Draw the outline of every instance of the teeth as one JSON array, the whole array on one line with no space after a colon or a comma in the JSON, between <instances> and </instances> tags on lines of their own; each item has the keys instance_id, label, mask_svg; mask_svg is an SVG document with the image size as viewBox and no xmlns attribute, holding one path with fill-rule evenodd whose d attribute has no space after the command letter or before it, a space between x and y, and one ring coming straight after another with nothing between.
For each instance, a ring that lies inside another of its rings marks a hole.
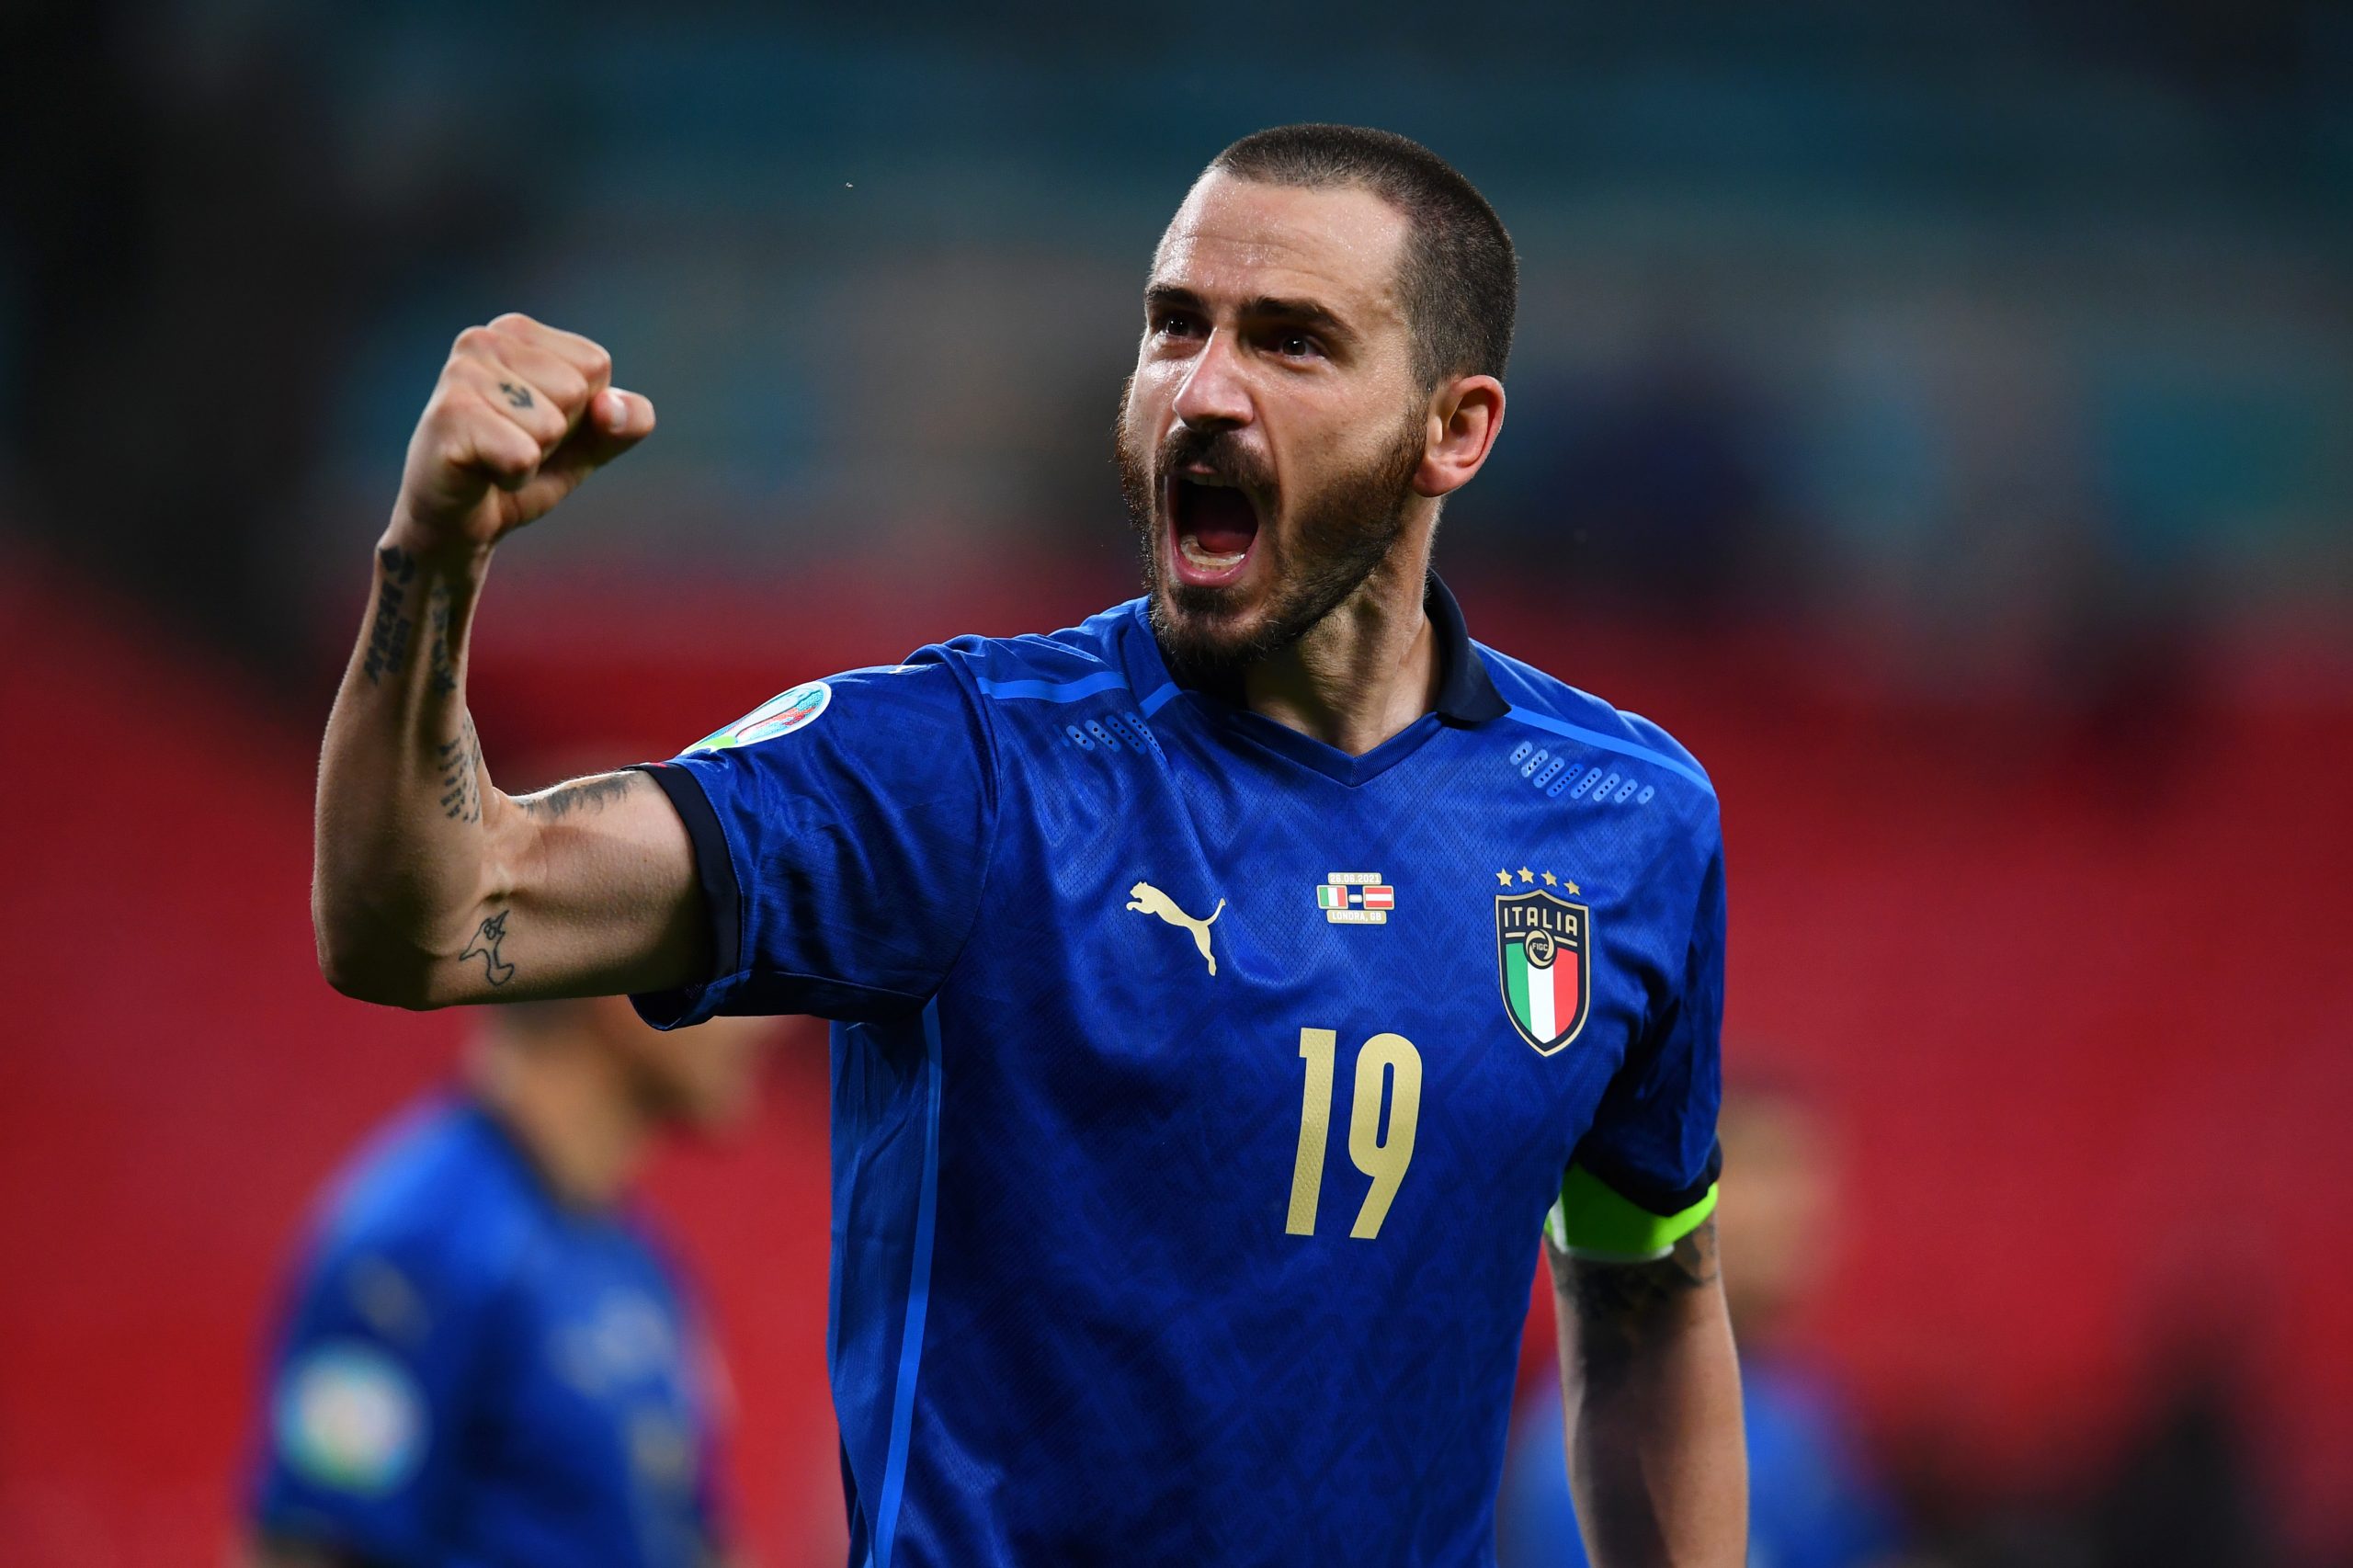
<instances>
[{"instance_id":1,"label":"teeth","mask_svg":"<svg viewBox=\"0 0 2353 1568\"><path fill-rule=\"evenodd\" d=\"M1178 546L1188 562L1199 567L1209 570L1222 570L1237 564L1245 559L1247 551L1227 554L1212 554L1202 550L1195 535L1188 533L1179 538Z\"/></svg>"}]
</instances>

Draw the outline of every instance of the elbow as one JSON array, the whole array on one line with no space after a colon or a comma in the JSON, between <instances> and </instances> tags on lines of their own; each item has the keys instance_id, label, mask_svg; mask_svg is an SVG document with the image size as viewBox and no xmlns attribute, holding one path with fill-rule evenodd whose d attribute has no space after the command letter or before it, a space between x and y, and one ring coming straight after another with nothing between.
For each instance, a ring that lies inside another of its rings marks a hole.
<instances>
[{"instance_id":1,"label":"elbow","mask_svg":"<svg viewBox=\"0 0 2353 1568\"><path fill-rule=\"evenodd\" d=\"M343 995L362 1002L415 1011L431 1010L438 1005L419 985L381 967L331 957L322 952L321 973L334 990Z\"/></svg>"},{"instance_id":2,"label":"elbow","mask_svg":"<svg viewBox=\"0 0 2353 1568\"><path fill-rule=\"evenodd\" d=\"M427 983L429 957L408 944L385 939L381 932L369 929L363 922L339 917L314 904L313 926L317 960L322 976L337 994L360 1001L415 1011L430 1010L447 1004L432 995Z\"/></svg>"},{"instance_id":3,"label":"elbow","mask_svg":"<svg viewBox=\"0 0 2353 1568\"><path fill-rule=\"evenodd\" d=\"M330 986L342 995L359 1001L414 1011L429 1011L445 1005L429 993L419 971L335 949L322 941L319 957L321 972Z\"/></svg>"}]
</instances>

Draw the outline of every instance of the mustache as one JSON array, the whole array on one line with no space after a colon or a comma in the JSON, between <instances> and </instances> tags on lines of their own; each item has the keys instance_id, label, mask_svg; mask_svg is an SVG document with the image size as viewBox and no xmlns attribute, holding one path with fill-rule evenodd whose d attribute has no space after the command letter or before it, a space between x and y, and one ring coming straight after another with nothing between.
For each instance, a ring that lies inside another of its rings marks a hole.
<instances>
[{"instance_id":1,"label":"mustache","mask_svg":"<svg viewBox=\"0 0 2353 1568\"><path fill-rule=\"evenodd\" d=\"M1246 445L1234 430L1221 428L1200 429L1178 426L1163 440L1157 456L1156 475L1163 479L1179 467L1200 466L1220 478L1243 487L1272 488L1272 473L1262 454Z\"/></svg>"}]
</instances>

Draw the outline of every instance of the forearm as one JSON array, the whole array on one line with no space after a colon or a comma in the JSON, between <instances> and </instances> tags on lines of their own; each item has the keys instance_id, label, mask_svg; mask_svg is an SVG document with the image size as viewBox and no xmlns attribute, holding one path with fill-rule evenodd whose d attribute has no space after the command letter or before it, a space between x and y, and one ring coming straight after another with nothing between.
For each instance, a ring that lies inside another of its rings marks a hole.
<instances>
[{"instance_id":1,"label":"forearm","mask_svg":"<svg viewBox=\"0 0 2353 1568\"><path fill-rule=\"evenodd\" d=\"M1588 1547L1597 1568L1739 1568L1746 1551L1746 1473L1736 1357L1716 1267L1712 1219L1655 1264L1623 1266L1582 1264L1547 1246L1554 1272L1566 1413L1570 1481Z\"/></svg>"},{"instance_id":2,"label":"forearm","mask_svg":"<svg viewBox=\"0 0 2353 1568\"><path fill-rule=\"evenodd\" d=\"M545 513L592 472L652 432L654 409L642 396L608 387L609 357L595 343L513 313L460 333L412 438L394 519L378 548L369 608L330 719L320 770L315 823L313 916L322 969L336 988L364 999L411 1006L666 989L701 974L710 956L708 926L695 892L693 852L681 820L642 773L581 778L517 801L493 789L464 698L470 632L494 544Z\"/></svg>"},{"instance_id":3,"label":"forearm","mask_svg":"<svg viewBox=\"0 0 2353 1568\"><path fill-rule=\"evenodd\" d=\"M470 629L487 570L488 550L427 554L404 542L397 524L379 544L369 603L330 718L321 763L315 816L313 914L323 968L337 988L371 1000L429 1006L433 967L451 963L473 933L480 911L500 892L493 835L507 802L492 790L465 699L464 680Z\"/></svg>"}]
</instances>

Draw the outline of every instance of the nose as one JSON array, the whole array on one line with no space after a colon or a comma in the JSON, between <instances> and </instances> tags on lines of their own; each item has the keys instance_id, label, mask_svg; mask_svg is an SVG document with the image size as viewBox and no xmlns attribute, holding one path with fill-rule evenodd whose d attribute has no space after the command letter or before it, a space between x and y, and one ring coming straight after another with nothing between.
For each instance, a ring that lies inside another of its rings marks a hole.
<instances>
[{"instance_id":1,"label":"nose","mask_svg":"<svg viewBox=\"0 0 2353 1568\"><path fill-rule=\"evenodd\" d=\"M1221 328L1212 330L1188 369L1171 409L1179 423L1196 429L1234 428L1250 424L1254 412L1240 358L1231 332Z\"/></svg>"}]
</instances>

